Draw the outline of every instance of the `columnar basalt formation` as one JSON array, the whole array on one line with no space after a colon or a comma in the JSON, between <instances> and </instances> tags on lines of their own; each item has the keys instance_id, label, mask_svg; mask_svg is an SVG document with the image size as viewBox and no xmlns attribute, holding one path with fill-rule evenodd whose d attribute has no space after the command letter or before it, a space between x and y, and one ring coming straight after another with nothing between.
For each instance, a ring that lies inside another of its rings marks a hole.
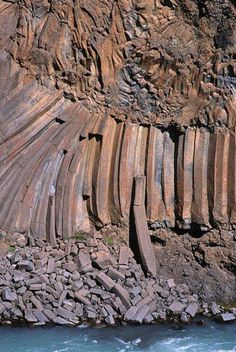
<instances>
[{"instance_id":1,"label":"columnar basalt formation","mask_svg":"<svg viewBox=\"0 0 236 352\"><path fill-rule=\"evenodd\" d=\"M0 225L0 229L10 235L19 234L42 239L56 245L57 239L69 239L77 233L89 233L113 225L128 232L135 206L134 180L137 176L146 177L144 201L142 206L143 230L147 234L147 222L153 233L162 229L199 236L211 229L234 231L236 223L236 148L235 139L236 117L236 63L235 59L236 17L235 3L229 0L198 1L194 0L95 0L90 2L82 0L0 0ZM228 271L235 273L234 257Z\"/></svg>"},{"instance_id":2,"label":"columnar basalt formation","mask_svg":"<svg viewBox=\"0 0 236 352\"><path fill-rule=\"evenodd\" d=\"M99 228L112 223L128 226L133 198L133 178L139 175L147 175L147 185L145 194L147 219L152 228L177 228L187 230L196 225L203 230L217 227L232 228L235 224L235 200L233 196L235 192L235 173L231 161L235 160L234 133L224 128L219 128L212 132L204 128L189 127L182 133L165 130L150 126L142 126L128 122L119 122L108 116L90 118L88 112L82 107L70 105L66 112L72 115L71 119L62 124L57 121L63 119L60 114L61 102L47 113L48 119L46 126L41 133L31 136L32 143L22 143L23 133L30 139L29 129L37 130L34 122L1 145L8 151L1 163L2 190L0 196L1 208L1 227L4 231L24 233L55 242L56 237L69 238L77 232L89 232L95 226Z\"/></svg>"}]
</instances>

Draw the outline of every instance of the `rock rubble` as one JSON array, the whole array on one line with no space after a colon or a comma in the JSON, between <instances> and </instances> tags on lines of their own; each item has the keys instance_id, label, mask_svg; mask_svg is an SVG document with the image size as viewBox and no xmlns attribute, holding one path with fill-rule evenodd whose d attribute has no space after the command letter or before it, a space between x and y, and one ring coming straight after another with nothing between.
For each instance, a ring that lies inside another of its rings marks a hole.
<instances>
[{"instance_id":1,"label":"rock rubble","mask_svg":"<svg viewBox=\"0 0 236 352\"><path fill-rule=\"evenodd\" d=\"M54 248L41 240L35 242L33 246L27 247L12 247L0 260L0 324L28 324L36 326L48 324L65 325L78 325L82 323L114 325L118 323L145 323L169 321L188 323L198 314L209 316L215 316L222 321L233 321L236 316L236 310L226 313L214 302L210 305L202 302L201 298L191 292L190 288L185 284L176 285L172 278L145 276L140 265L135 260L130 249L125 246L107 246L98 239L94 240L91 247L91 240L83 241L72 239L64 242L59 240Z\"/></svg>"}]
</instances>

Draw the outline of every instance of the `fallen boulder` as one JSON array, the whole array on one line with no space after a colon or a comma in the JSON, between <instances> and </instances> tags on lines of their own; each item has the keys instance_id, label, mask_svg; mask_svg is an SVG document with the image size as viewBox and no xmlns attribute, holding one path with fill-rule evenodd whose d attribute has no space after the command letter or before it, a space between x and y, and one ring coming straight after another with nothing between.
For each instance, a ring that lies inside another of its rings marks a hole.
<instances>
[{"instance_id":1,"label":"fallen boulder","mask_svg":"<svg viewBox=\"0 0 236 352\"><path fill-rule=\"evenodd\" d=\"M109 291L114 287L116 283L108 276L105 273L101 272L98 275L97 273L96 280L101 284Z\"/></svg>"},{"instance_id":2,"label":"fallen boulder","mask_svg":"<svg viewBox=\"0 0 236 352\"><path fill-rule=\"evenodd\" d=\"M77 263L79 272L84 274L85 273L89 272L93 270L92 265L91 258L90 260L90 255L82 250L80 250L78 255L75 258L75 262Z\"/></svg>"}]
</instances>

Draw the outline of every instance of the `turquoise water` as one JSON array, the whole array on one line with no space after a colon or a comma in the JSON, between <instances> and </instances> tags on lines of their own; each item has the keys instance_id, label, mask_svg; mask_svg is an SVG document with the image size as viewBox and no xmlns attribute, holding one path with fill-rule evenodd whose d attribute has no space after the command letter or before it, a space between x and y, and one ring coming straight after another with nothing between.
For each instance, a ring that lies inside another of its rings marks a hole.
<instances>
[{"instance_id":1,"label":"turquoise water","mask_svg":"<svg viewBox=\"0 0 236 352\"><path fill-rule=\"evenodd\" d=\"M141 352L178 352L182 351L193 352L213 352L236 351L236 324L226 325L220 325L208 323L204 326L193 326L175 329L157 325L153 326L126 327L98 329L86 328L65 328L61 327L49 328L0 328L0 352L88 352L130 352L134 351Z\"/></svg>"}]
</instances>

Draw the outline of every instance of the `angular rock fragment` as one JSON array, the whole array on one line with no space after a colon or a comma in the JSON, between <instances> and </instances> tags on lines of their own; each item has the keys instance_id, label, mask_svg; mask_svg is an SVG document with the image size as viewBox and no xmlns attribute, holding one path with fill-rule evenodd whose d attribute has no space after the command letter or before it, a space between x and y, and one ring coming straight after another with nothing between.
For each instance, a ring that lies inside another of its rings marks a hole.
<instances>
[{"instance_id":1,"label":"angular rock fragment","mask_svg":"<svg viewBox=\"0 0 236 352\"><path fill-rule=\"evenodd\" d=\"M83 308L81 304L77 303L76 302L76 306L73 312L75 313L77 317L82 317L83 315Z\"/></svg>"},{"instance_id":2,"label":"angular rock fragment","mask_svg":"<svg viewBox=\"0 0 236 352\"><path fill-rule=\"evenodd\" d=\"M30 300L37 309L37 310L42 311L43 311L43 304L39 301L41 300L37 299L34 295L31 295L30 298Z\"/></svg>"},{"instance_id":3,"label":"angular rock fragment","mask_svg":"<svg viewBox=\"0 0 236 352\"><path fill-rule=\"evenodd\" d=\"M127 311L124 316L124 320L127 321L135 321L136 313L137 315L138 308L134 306L131 306Z\"/></svg>"},{"instance_id":4,"label":"angular rock fragment","mask_svg":"<svg viewBox=\"0 0 236 352\"><path fill-rule=\"evenodd\" d=\"M112 289L113 292L119 297L126 308L129 308L130 306L130 302L129 295L128 291L119 284L115 284L115 285Z\"/></svg>"},{"instance_id":5,"label":"angular rock fragment","mask_svg":"<svg viewBox=\"0 0 236 352\"><path fill-rule=\"evenodd\" d=\"M79 272L84 273L88 273L86 272L92 271L92 268L90 256L88 253L86 253L81 250L80 250L78 255L76 256L75 260L78 266L78 268Z\"/></svg>"},{"instance_id":6,"label":"angular rock fragment","mask_svg":"<svg viewBox=\"0 0 236 352\"><path fill-rule=\"evenodd\" d=\"M141 324L144 320L151 312L151 310L149 306L147 305L143 305L143 306L139 308L135 316L135 321Z\"/></svg>"},{"instance_id":7,"label":"angular rock fragment","mask_svg":"<svg viewBox=\"0 0 236 352\"><path fill-rule=\"evenodd\" d=\"M49 258L47 268L47 273L49 274L53 272L54 272L55 266L55 259L53 258Z\"/></svg>"},{"instance_id":8,"label":"angular rock fragment","mask_svg":"<svg viewBox=\"0 0 236 352\"><path fill-rule=\"evenodd\" d=\"M112 307L111 306L111 305L106 304L105 306L106 312L107 310L108 315L113 316L116 314Z\"/></svg>"},{"instance_id":9,"label":"angular rock fragment","mask_svg":"<svg viewBox=\"0 0 236 352\"><path fill-rule=\"evenodd\" d=\"M138 305L139 302L142 301L142 297L139 295L138 295L132 299L131 301L132 305L135 305L133 306Z\"/></svg>"},{"instance_id":10,"label":"angular rock fragment","mask_svg":"<svg viewBox=\"0 0 236 352\"><path fill-rule=\"evenodd\" d=\"M42 284L32 284L29 286L29 290L32 291L40 291L42 288Z\"/></svg>"},{"instance_id":11,"label":"angular rock fragment","mask_svg":"<svg viewBox=\"0 0 236 352\"><path fill-rule=\"evenodd\" d=\"M87 310L87 318L90 319L95 320L96 318L96 313L93 311Z\"/></svg>"},{"instance_id":12,"label":"angular rock fragment","mask_svg":"<svg viewBox=\"0 0 236 352\"><path fill-rule=\"evenodd\" d=\"M52 322L56 317L56 316L52 311L48 309L44 309L43 312L43 314L47 317L50 322Z\"/></svg>"},{"instance_id":13,"label":"angular rock fragment","mask_svg":"<svg viewBox=\"0 0 236 352\"><path fill-rule=\"evenodd\" d=\"M59 306L61 306L66 297L68 293L67 290L63 290L65 291L62 291L60 297L59 296L59 301L58 302Z\"/></svg>"},{"instance_id":14,"label":"angular rock fragment","mask_svg":"<svg viewBox=\"0 0 236 352\"><path fill-rule=\"evenodd\" d=\"M211 308L211 311L213 315L215 315L220 314L220 310L218 306L215 302L213 302L210 308Z\"/></svg>"},{"instance_id":15,"label":"angular rock fragment","mask_svg":"<svg viewBox=\"0 0 236 352\"><path fill-rule=\"evenodd\" d=\"M16 282L16 283L20 281L24 281L26 277L26 274L18 271L14 271L13 278L14 282Z\"/></svg>"},{"instance_id":16,"label":"angular rock fragment","mask_svg":"<svg viewBox=\"0 0 236 352\"><path fill-rule=\"evenodd\" d=\"M115 325L115 322L113 316L110 316L110 315L106 317L105 320L106 324L111 326Z\"/></svg>"},{"instance_id":17,"label":"angular rock fragment","mask_svg":"<svg viewBox=\"0 0 236 352\"><path fill-rule=\"evenodd\" d=\"M11 289L9 288L4 288L1 293L3 301L7 301L12 302L17 301L18 297L16 293L11 291Z\"/></svg>"},{"instance_id":18,"label":"angular rock fragment","mask_svg":"<svg viewBox=\"0 0 236 352\"><path fill-rule=\"evenodd\" d=\"M112 305L115 310L121 314L124 314L126 311L127 310L123 304L120 298L118 297L117 297L112 301Z\"/></svg>"},{"instance_id":19,"label":"angular rock fragment","mask_svg":"<svg viewBox=\"0 0 236 352\"><path fill-rule=\"evenodd\" d=\"M96 259L93 261L99 269L104 270L108 268L117 264L116 260L115 259L109 252L101 251L96 253Z\"/></svg>"},{"instance_id":20,"label":"angular rock fragment","mask_svg":"<svg viewBox=\"0 0 236 352\"><path fill-rule=\"evenodd\" d=\"M133 255L133 254L130 248L126 246L121 246L119 250L119 265L128 265L129 258L134 256Z\"/></svg>"},{"instance_id":21,"label":"angular rock fragment","mask_svg":"<svg viewBox=\"0 0 236 352\"><path fill-rule=\"evenodd\" d=\"M197 313L199 309L199 307L198 303L192 303L188 305L185 311L187 313L192 317L196 317L195 316Z\"/></svg>"},{"instance_id":22,"label":"angular rock fragment","mask_svg":"<svg viewBox=\"0 0 236 352\"><path fill-rule=\"evenodd\" d=\"M92 288L96 287L96 281L89 278L86 280L86 284L90 287Z\"/></svg>"},{"instance_id":23,"label":"angular rock fragment","mask_svg":"<svg viewBox=\"0 0 236 352\"><path fill-rule=\"evenodd\" d=\"M76 299L82 303L86 305L90 305L91 304L90 300L83 295L79 292L76 292L75 295L75 299Z\"/></svg>"},{"instance_id":24,"label":"angular rock fragment","mask_svg":"<svg viewBox=\"0 0 236 352\"><path fill-rule=\"evenodd\" d=\"M153 303L153 298L151 296L147 296L141 300L137 305L139 307L141 307L145 305L150 305L151 303L152 301Z\"/></svg>"},{"instance_id":25,"label":"angular rock fragment","mask_svg":"<svg viewBox=\"0 0 236 352\"><path fill-rule=\"evenodd\" d=\"M179 314L183 311L185 307L181 302L177 301L173 302L169 307L169 310L174 314Z\"/></svg>"},{"instance_id":26,"label":"angular rock fragment","mask_svg":"<svg viewBox=\"0 0 236 352\"><path fill-rule=\"evenodd\" d=\"M38 321L36 317L31 313L33 312L30 312L30 311L26 309L24 313L24 317L27 322L30 323L37 323Z\"/></svg>"},{"instance_id":27,"label":"angular rock fragment","mask_svg":"<svg viewBox=\"0 0 236 352\"><path fill-rule=\"evenodd\" d=\"M5 311L6 307L2 304L0 302L0 315Z\"/></svg>"},{"instance_id":28,"label":"angular rock fragment","mask_svg":"<svg viewBox=\"0 0 236 352\"><path fill-rule=\"evenodd\" d=\"M54 317L53 319L53 323L57 325L61 325L64 326L69 325L73 325L73 323L67 320L60 317Z\"/></svg>"},{"instance_id":29,"label":"angular rock fragment","mask_svg":"<svg viewBox=\"0 0 236 352\"><path fill-rule=\"evenodd\" d=\"M74 314L74 313L67 310L61 307L57 309L57 314L63 318L72 322L78 322L78 320L76 314Z\"/></svg>"},{"instance_id":30,"label":"angular rock fragment","mask_svg":"<svg viewBox=\"0 0 236 352\"><path fill-rule=\"evenodd\" d=\"M29 272L33 271L34 269L34 265L31 261L25 260L21 260L17 263L17 267L19 270L23 269Z\"/></svg>"},{"instance_id":31,"label":"angular rock fragment","mask_svg":"<svg viewBox=\"0 0 236 352\"><path fill-rule=\"evenodd\" d=\"M119 271L114 268L110 267L107 273L107 274L111 279L116 280L125 280L125 275L123 274Z\"/></svg>"},{"instance_id":32,"label":"angular rock fragment","mask_svg":"<svg viewBox=\"0 0 236 352\"><path fill-rule=\"evenodd\" d=\"M101 284L109 291L113 288L116 284L111 278L104 273L102 272L101 271L98 275L97 273L96 280Z\"/></svg>"},{"instance_id":33,"label":"angular rock fragment","mask_svg":"<svg viewBox=\"0 0 236 352\"><path fill-rule=\"evenodd\" d=\"M35 309L37 310L33 310L33 314L37 319L39 322L45 324L49 322L49 321L45 314L40 310Z\"/></svg>"},{"instance_id":34,"label":"angular rock fragment","mask_svg":"<svg viewBox=\"0 0 236 352\"><path fill-rule=\"evenodd\" d=\"M169 288L170 289L176 286L174 280L172 279L168 279L167 282L167 284Z\"/></svg>"},{"instance_id":35,"label":"angular rock fragment","mask_svg":"<svg viewBox=\"0 0 236 352\"><path fill-rule=\"evenodd\" d=\"M225 322L231 322L235 320L236 320L236 318L233 313L222 313L224 314L220 314L218 318L220 321Z\"/></svg>"}]
</instances>

